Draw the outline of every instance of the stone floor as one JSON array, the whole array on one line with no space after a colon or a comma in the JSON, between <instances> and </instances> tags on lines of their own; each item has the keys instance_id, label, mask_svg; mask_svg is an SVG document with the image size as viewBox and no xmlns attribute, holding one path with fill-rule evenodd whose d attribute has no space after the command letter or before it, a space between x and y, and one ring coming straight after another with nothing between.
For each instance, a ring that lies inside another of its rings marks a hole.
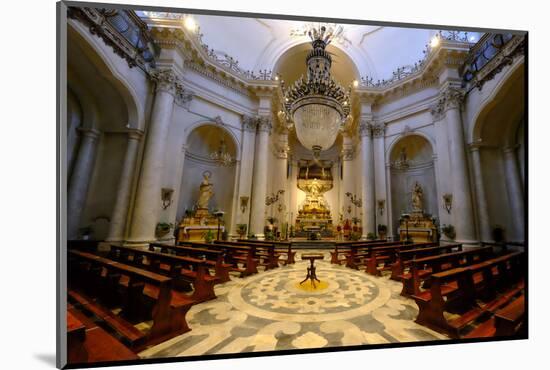
<instances>
[{"instance_id":1,"label":"stone floor","mask_svg":"<svg viewBox=\"0 0 550 370\"><path fill-rule=\"evenodd\" d=\"M140 358L150 358L261 351L347 346L352 345L423 341L443 339L447 337L415 323L417 308L414 300L400 296L401 283L389 280L388 276L374 277L362 272L330 264L329 251L318 251L325 254L324 260L316 262L317 275L322 282L317 290L312 288L309 281L300 286L309 262L299 260L301 252L297 253L297 263L244 278L235 278L230 282L216 286L217 299L194 306L186 315L191 331L139 353Z\"/></svg>"}]
</instances>

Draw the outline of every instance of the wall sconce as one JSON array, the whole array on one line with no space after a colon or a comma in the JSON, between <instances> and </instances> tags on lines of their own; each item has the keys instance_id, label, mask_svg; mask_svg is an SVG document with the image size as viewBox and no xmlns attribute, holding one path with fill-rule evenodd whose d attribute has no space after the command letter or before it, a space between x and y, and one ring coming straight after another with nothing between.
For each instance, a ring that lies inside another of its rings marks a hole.
<instances>
[{"instance_id":1,"label":"wall sconce","mask_svg":"<svg viewBox=\"0 0 550 370\"><path fill-rule=\"evenodd\" d=\"M382 200L378 200L377 202L377 206L380 213L380 215L384 215L383 214L385 207L385 201L383 198Z\"/></svg>"},{"instance_id":2,"label":"wall sconce","mask_svg":"<svg viewBox=\"0 0 550 370\"><path fill-rule=\"evenodd\" d=\"M174 190L174 189L167 188L163 188L161 189L161 193L162 205L163 209L167 209L172 203L172 197Z\"/></svg>"},{"instance_id":3,"label":"wall sconce","mask_svg":"<svg viewBox=\"0 0 550 370\"><path fill-rule=\"evenodd\" d=\"M445 210L450 214L450 212L452 208L452 194L448 193L446 193L442 195Z\"/></svg>"},{"instance_id":4,"label":"wall sconce","mask_svg":"<svg viewBox=\"0 0 550 370\"><path fill-rule=\"evenodd\" d=\"M247 196L241 196L240 199L240 206L242 213L245 213L248 205L249 197Z\"/></svg>"}]
</instances>

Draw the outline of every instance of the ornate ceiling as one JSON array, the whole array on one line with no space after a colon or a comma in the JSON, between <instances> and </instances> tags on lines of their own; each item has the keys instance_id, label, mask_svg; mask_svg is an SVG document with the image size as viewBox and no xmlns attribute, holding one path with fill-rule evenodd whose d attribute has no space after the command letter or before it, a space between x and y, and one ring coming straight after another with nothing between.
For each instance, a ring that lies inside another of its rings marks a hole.
<instances>
[{"instance_id":1,"label":"ornate ceiling","mask_svg":"<svg viewBox=\"0 0 550 370\"><path fill-rule=\"evenodd\" d=\"M175 26L179 23L184 27L186 19L191 18L196 32L202 34L201 40L220 59L231 58L243 70L257 73L262 70L269 70L281 74L286 81L291 82L305 71L304 56L309 46L309 37L304 33L308 25L320 25L316 23L296 21L220 16L137 12L140 16L150 24ZM394 71L401 67L410 66L424 58L424 52L431 38L436 34L437 30L371 26L342 24L342 34L331 44L330 51L335 55L334 74L337 79L341 78L344 86L355 79L371 77L374 81L391 78ZM473 41L477 41L479 34L469 34Z\"/></svg>"}]
</instances>

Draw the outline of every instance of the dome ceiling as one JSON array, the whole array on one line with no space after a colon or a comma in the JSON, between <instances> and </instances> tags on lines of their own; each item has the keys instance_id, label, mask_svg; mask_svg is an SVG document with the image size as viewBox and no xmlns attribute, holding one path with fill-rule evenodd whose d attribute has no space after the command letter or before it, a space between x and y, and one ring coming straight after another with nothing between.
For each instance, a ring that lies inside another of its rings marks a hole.
<instances>
[{"instance_id":1,"label":"dome ceiling","mask_svg":"<svg viewBox=\"0 0 550 370\"><path fill-rule=\"evenodd\" d=\"M309 37L303 32L308 25L318 26L323 23L225 16L203 15L189 15L170 13L138 12L141 17L155 19L156 23L165 19L173 26L175 20L180 20L182 28L186 18L191 18L194 25L199 26L196 30L202 34L202 41L206 44L221 58L227 55L237 60L240 68L256 72L266 69L282 73L285 62L280 60L281 56L288 59L289 50L302 60L309 45ZM423 52L432 37L436 34L437 30L345 24L340 24L343 28L342 34L330 46L336 57L335 68L341 63L342 71L335 71L336 75L343 74L342 78L347 81L354 74L364 77L369 76L375 80L391 78L393 72L399 67L411 65L423 58ZM292 77L301 75L293 67L286 72ZM343 69L348 69L351 64L355 65L354 72L343 73ZM474 41L480 35L473 32ZM293 78L284 78L290 82Z\"/></svg>"}]
</instances>

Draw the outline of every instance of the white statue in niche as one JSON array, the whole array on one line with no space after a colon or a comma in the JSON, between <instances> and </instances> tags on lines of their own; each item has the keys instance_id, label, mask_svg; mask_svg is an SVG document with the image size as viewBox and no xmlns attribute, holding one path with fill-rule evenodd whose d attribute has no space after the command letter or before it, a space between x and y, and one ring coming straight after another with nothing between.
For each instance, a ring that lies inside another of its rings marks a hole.
<instances>
[{"instance_id":1,"label":"white statue in niche","mask_svg":"<svg viewBox=\"0 0 550 370\"><path fill-rule=\"evenodd\" d=\"M415 182L411 197L412 203L412 207L413 211L422 211L423 209L423 191L419 183Z\"/></svg>"},{"instance_id":2,"label":"white statue in niche","mask_svg":"<svg viewBox=\"0 0 550 370\"><path fill-rule=\"evenodd\" d=\"M213 184L209 180L211 176L211 171L204 171L202 175L203 175L203 179L200 185L199 190L199 198L197 204L197 208L207 209L209 201L214 194L213 189Z\"/></svg>"}]
</instances>

